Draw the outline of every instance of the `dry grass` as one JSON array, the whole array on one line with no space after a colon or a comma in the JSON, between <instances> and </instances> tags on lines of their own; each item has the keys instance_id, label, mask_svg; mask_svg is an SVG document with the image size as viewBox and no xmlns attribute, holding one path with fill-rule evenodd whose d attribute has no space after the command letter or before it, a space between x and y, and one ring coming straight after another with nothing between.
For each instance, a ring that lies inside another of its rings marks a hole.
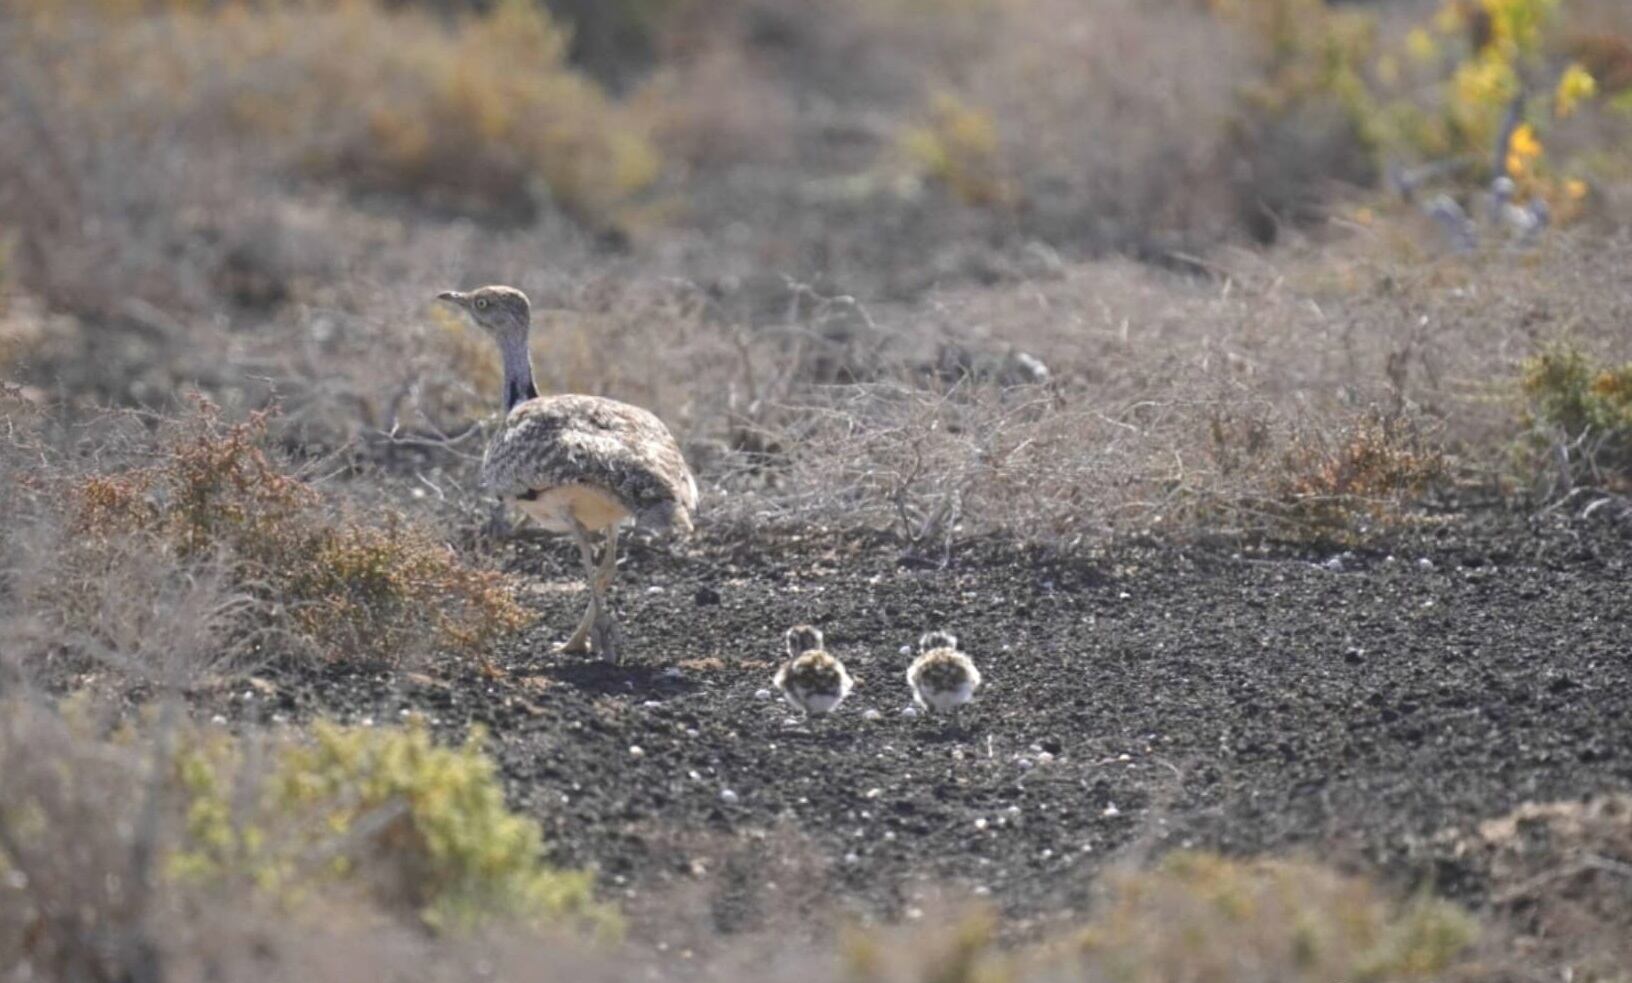
<instances>
[{"instance_id":1,"label":"dry grass","mask_svg":"<svg viewBox=\"0 0 1632 983\"><path fill-rule=\"evenodd\" d=\"M1527 964L1554 967L1567 978L1598 983L1622 983L1632 963L1632 801L1625 795L1611 795L1570 802L1528 803L1510 814L1487 821L1474 830L1453 837L1457 859L1490 881L1494 907L1513 936L1516 953Z\"/></svg>"}]
</instances>

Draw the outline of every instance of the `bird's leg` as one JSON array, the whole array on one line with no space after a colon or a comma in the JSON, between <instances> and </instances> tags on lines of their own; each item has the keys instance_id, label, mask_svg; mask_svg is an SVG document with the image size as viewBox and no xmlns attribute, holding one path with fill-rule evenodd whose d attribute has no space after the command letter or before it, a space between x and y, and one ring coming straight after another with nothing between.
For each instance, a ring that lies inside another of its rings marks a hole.
<instances>
[{"instance_id":1,"label":"bird's leg","mask_svg":"<svg viewBox=\"0 0 1632 983\"><path fill-rule=\"evenodd\" d=\"M480 535L485 539L493 541L501 541L509 538L513 529L505 500L501 498L493 501L490 506L488 516L482 528Z\"/></svg>"},{"instance_id":2,"label":"bird's leg","mask_svg":"<svg viewBox=\"0 0 1632 983\"><path fill-rule=\"evenodd\" d=\"M583 653L589 650L590 630L599 617L599 593L596 588L598 578L593 548L588 531L572 516L572 535L578 547L591 597L585 613L570 638L557 649L562 653Z\"/></svg>"},{"instance_id":3,"label":"bird's leg","mask_svg":"<svg viewBox=\"0 0 1632 983\"><path fill-rule=\"evenodd\" d=\"M616 574L616 555L618 539L618 526L615 522L606 531L601 559L593 581L595 615L592 626L593 646L605 661L615 662L619 660L619 637L618 627L607 596Z\"/></svg>"}]
</instances>

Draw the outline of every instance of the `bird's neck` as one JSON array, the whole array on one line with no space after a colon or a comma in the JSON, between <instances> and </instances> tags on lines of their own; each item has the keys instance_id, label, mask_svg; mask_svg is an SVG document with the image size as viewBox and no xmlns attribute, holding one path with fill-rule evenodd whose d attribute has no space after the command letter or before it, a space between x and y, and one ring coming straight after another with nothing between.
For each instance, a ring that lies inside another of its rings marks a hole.
<instances>
[{"instance_id":1,"label":"bird's neck","mask_svg":"<svg viewBox=\"0 0 1632 983\"><path fill-rule=\"evenodd\" d=\"M504 373L504 405L507 412L519 403L535 398L539 395L534 381L526 335L510 335L499 339Z\"/></svg>"}]
</instances>

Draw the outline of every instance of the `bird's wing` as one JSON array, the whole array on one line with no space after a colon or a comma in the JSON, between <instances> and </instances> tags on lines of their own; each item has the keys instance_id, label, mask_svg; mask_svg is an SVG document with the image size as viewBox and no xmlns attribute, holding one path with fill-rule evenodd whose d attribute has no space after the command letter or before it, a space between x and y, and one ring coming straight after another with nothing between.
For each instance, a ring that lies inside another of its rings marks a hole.
<instances>
[{"instance_id":1,"label":"bird's wing","mask_svg":"<svg viewBox=\"0 0 1632 983\"><path fill-rule=\"evenodd\" d=\"M586 484L608 491L638 517L655 516L688 527L697 499L695 482L673 435L655 415L641 408L605 398L576 395L565 395L532 399L515 407L486 451L482 471L483 483L502 497L517 497L566 485Z\"/></svg>"}]
</instances>

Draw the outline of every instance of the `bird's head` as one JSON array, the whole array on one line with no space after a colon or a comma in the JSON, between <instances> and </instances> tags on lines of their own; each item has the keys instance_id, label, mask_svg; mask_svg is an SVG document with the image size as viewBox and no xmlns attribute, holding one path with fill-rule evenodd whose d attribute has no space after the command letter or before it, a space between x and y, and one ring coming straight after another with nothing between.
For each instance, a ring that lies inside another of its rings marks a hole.
<instances>
[{"instance_id":1,"label":"bird's head","mask_svg":"<svg viewBox=\"0 0 1632 983\"><path fill-rule=\"evenodd\" d=\"M438 299L464 310L479 327L498 338L525 336L530 326L530 305L525 293L511 287L494 285L482 287L469 292L443 291L437 295Z\"/></svg>"},{"instance_id":2,"label":"bird's head","mask_svg":"<svg viewBox=\"0 0 1632 983\"><path fill-rule=\"evenodd\" d=\"M806 652L823 650L824 646L823 636L819 629L809 625L800 625L789 629L785 635L786 648L790 657L796 657Z\"/></svg>"}]
</instances>

